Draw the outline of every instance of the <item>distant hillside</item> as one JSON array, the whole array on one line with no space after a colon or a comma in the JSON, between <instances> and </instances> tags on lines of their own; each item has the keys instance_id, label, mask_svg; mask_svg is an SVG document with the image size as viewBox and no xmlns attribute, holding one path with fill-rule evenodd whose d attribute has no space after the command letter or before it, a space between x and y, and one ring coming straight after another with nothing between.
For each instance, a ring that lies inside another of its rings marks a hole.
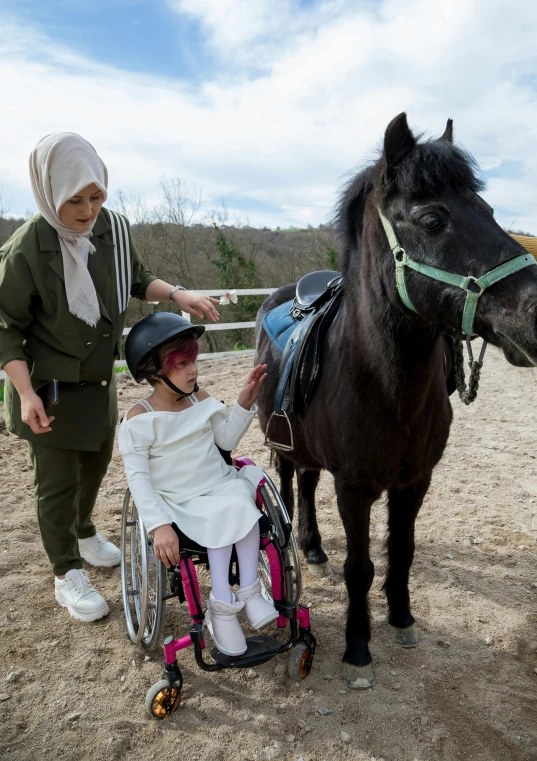
<instances>
[{"instance_id":1,"label":"distant hillside","mask_svg":"<svg viewBox=\"0 0 537 761\"><path fill-rule=\"evenodd\" d=\"M334 231L328 227L286 231L222 225L199 225L185 226L165 223L134 224L132 230L140 254L153 272L169 282L179 283L191 289L276 287L297 281L303 274L317 269L336 268ZM212 351L254 347L254 330L224 332L214 331L207 333L203 343ZM241 297L238 304L224 307L220 310L222 319L229 322L254 320L257 310L265 297ZM128 324L132 323L151 310L151 306L133 299L129 304Z\"/></svg>"},{"instance_id":2,"label":"distant hillside","mask_svg":"<svg viewBox=\"0 0 537 761\"><path fill-rule=\"evenodd\" d=\"M20 227L26 220L22 218L16 219L5 218L0 215L0 247L7 240L8 240L18 227Z\"/></svg>"}]
</instances>

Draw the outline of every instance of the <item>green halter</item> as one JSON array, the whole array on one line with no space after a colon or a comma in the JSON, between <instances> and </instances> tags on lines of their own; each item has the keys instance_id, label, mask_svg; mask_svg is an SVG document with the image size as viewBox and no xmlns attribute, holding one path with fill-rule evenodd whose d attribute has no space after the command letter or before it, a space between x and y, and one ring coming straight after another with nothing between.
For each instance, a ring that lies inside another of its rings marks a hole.
<instances>
[{"instance_id":1,"label":"green halter","mask_svg":"<svg viewBox=\"0 0 537 761\"><path fill-rule=\"evenodd\" d=\"M405 279L405 266L431 278L463 289L467 293L462 318L462 332L468 336L473 336L473 327L478 301L486 289L510 275L528 266L537 264L537 262L531 254L524 254L507 261L478 278L470 275L465 277L412 260L401 246L391 224L378 208L379 215L390 245L395 260L397 289L401 299L406 307L417 313L412 303L407 290Z\"/></svg>"}]
</instances>

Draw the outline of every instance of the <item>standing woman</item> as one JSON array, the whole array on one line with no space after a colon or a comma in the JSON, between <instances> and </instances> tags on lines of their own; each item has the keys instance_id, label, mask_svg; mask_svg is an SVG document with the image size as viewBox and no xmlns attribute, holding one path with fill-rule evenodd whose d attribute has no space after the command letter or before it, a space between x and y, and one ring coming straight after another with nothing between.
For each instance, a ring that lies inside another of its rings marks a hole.
<instances>
[{"instance_id":1,"label":"standing woman","mask_svg":"<svg viewBox=\"0 0 537 761\"><path fill-rule=\"evenodd\" d=\"M92 621L109 614L108 604L92 585L82 566L82 559L95 566L114 566L120 563L120 551L97 531L91 517L101 483L111 460L118 413L113 359L118 357L129 296L153 302L171 300L183 311L215 321L219 318L212 300L158 279L142 264L125 217L101 207L107 196L108 174L103 162L88 142L74 133L60 133L44 137L30 155L30 174L33 193L39 213L20 227L0 249L0 366L5 372L5 419L8 430L28 441L34 472L35 507L42 541L54 572L56 600L77 620ZM51 379L59 380L59 403L54 409L54 416L48 416L34 388Z\"/></svg>"}]
</instances>

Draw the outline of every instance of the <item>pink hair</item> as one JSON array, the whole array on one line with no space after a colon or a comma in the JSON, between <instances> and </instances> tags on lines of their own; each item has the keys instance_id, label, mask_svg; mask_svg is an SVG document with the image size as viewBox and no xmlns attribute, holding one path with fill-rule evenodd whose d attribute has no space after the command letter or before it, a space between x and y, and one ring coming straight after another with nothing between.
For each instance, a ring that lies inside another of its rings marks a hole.
<instances>
[{"instance_id":1,"label":"pink hair","mask_svg":"<svg viewBox=\"0 0 537 761\"><path fill-rule=\"evenodd\" d=\"M193 338L185 338L182 346L178 349L172 350L164 356L162 374L166 374L170 371L176 368L179 362L188 361L195 361L199 353L199 345L197 339Z\"/></svg>"}]
</instances>

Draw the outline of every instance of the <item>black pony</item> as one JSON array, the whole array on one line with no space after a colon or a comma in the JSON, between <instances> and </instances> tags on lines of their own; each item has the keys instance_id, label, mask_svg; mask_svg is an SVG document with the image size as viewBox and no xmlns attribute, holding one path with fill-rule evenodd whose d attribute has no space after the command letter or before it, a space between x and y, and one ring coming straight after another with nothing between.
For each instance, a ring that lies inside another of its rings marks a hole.
<instances>
[{"instance_id":1,"label":"black pony","mask_svg":"<svg viewBox=\"0 0 537 761\"><path fill-rule=\"evenodd\" d=\"M299 542L312 568L328 571L315 516L315 491L322 468L334 475L338 506L346 535L347 551L344 573L349 598L343 676L350 688L367 688L374 683L369 647L370 621L367 597L375 571L369 555L370 506L386 491L388 512L387 573L384 587L396 643L408 648L420 643L410 608L408 578L414 552L414 522L449 437L452 411L446 388L442 337L445 332L460 335L468 293L481 290L475 279L527 252L501 229L477 193L481 188L472 158L453 144L451 119L441 139L418 142L408 127L405 113L400 115L387 126L381 159L357 175L342 194L337 213L337 226L341 242L340 263L345 282L340 312L328 335L319 386L302 422L291 414L295 450L276 454L282 497L293 514L292 477L297 473ZM480 296L470 331L502 349L508 361L517 366L537 365L537 267L529 266L497 282ZM272 411L281 357L262 328L263 314L294 297L295 285L280 288L265 301L258 314L256 363L268 363L269 375L259 400L260 421L264 431ZM396 266L404 254L417 262L464 276L465 287L442 282L407 267L403 280L409 307L396 286ZM269 428L272 440L289 441L287 422L275 416ZM383 225L388 220L400 246L398 250Z\"/></svg>"}]
</instances>

